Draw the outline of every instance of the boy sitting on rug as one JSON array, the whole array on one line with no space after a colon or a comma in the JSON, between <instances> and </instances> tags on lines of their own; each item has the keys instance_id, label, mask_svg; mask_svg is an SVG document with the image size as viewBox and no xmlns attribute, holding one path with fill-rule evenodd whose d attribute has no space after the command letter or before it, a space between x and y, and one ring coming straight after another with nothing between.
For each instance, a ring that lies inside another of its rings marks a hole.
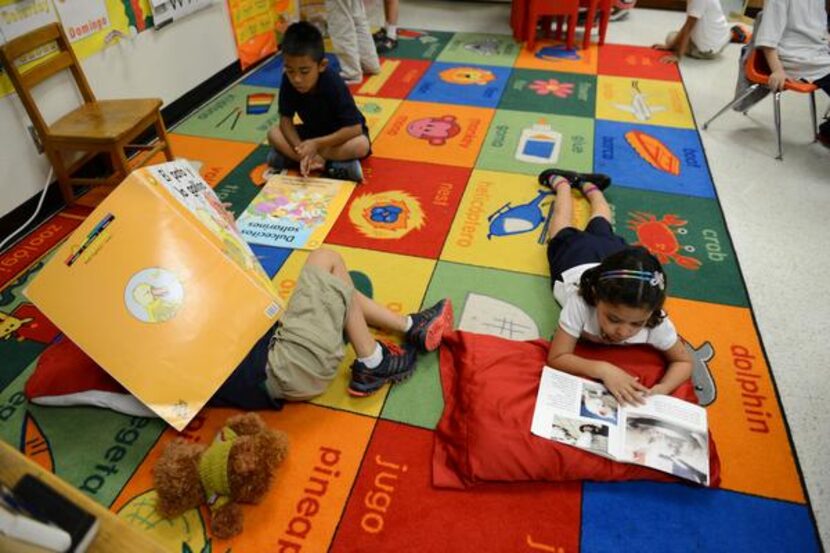
<instances>
[{"instance_id":1,"label":"boy sitting on rug","mask_svg":"<svg viewBox=\"0 0 830 553\"><path fill-rule=\"evenodd\" d=\"M328 61L325 57L323 39L319 30L309 22L301 21L288 26L283 39L284 72L279 93L279 107L280 121L268 131L268 141L272 147L267 158L268 165L275 171L298 165L303 177L315 170L324 170L329 177L362 182L362 169L359 160L368 156L371 152L368 127L343 79L335 72L327 69ZM299 114L302 124L296 126L293 121L295 114Z\"/></svg>"},{"instance_id":2,"label":"boy sitting on rug","mask_svg":"<svg viewBox=\"0 0 830 553\"><path fill-rule=\"evenodd\" d=\"M442 300L430 308L405 316L395 313L355 290L344 261L336 251L318 248L309 255L284 313L276 325L264 334L211 400L213 405L226 405L248 409L281 408L283 401L299 401L309 399L323 393L334 378L345 355L344 333L354 348L357 358L351 367L351 380L347 391L353 396L367 396L381 388L387 382L404 380L414 371L417 351L434 351L440 344L445 330L453 325L452 305L449 299ZM369 326L405 335L405 344L401 347L392 343L376 340L369 330Z\"/></svg>"},{"instance_id":3,"label":"boy sitting on rug","mask_svg":"<svg viewBox=\"0 0 830 553\"><path fill-rule=\"evenodd\" d=\"M672 51L671 60L677 62L685 55L700 59L714 59L730 41L745 43L748 39L747 32L737 25L730 29L719 0L687 0L686 12L687 16L683 27L678 31L672 31L667 35L665 43L659 43L652 46L657 49Z\"/></svg>"}]
</instances>

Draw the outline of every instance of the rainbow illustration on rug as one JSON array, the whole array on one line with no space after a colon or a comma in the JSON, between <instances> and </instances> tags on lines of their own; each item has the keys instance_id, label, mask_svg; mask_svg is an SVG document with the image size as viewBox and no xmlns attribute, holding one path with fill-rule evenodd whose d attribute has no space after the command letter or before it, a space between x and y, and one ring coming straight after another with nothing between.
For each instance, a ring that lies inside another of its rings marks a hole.
<instances>
[{"instance_id":1,"label":"rainbow illustration on rug","mask_svg":"<svg viewBox=\"0 0 830 553\"><path fill-rule=\"evenodd\" d=\"M394 310L407 313L450 296L456 307L456 326L513 339L550 338L560 314L551 296L541 235L553 196L537 184L535 175L548 166L607 173L615 180L607 195L614 208L616 232L660 256L671 284L667 311L709 372L700 384L722 465L720 489L706 489L678 483L636 482L497 483L462 491L437 489L432 484L433 434L444 407L436 353L423 356L413 377L364 399L346 394L351 351L331 388L319 398L261 414L268 424L289 434L292 449L263 504L245 508L245 531L229 542L210 536L207 510L193 510L171 521L157 515L150 471L163 448L177 434L159 420L89 407L47 407L28 403L22 391L42 352L61 334L23 294L55 247L77 227L90 210L76 205L51 217L0 258L0 437L176 552L455 551L819 551L821 547L787 424L677 66L663 63L655 50L615 44L568 52L555 42L543 41L530 53L507 36L413 30L400 33L394 56L382 60L382 73L350 87L370 126L374 154L363 163L366 182L355 189L323 243L342 254L360 288ZM265 132L276 119L282 60L277 56L197 110L170 132L175 153L191 162L238 217L264 185ZM259 246L253 248L284 300L288 298L308 252ZM186 427L184 437L207 444L233 411L206 407ZM575 195L578 220L587 223L587 203Z\"/></svg>"}]
</instances>

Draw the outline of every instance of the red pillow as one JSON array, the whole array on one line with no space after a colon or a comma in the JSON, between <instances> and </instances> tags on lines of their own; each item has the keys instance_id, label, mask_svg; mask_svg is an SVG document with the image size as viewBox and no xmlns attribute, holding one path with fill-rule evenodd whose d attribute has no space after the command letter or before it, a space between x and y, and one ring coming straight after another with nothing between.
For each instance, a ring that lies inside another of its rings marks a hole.
<instances>
[{"instance_id":1,"label":"red pillow","mask_svg":"<svg viewBox=\"0 0 830 553\"><path fill-rule=\"evenodd\" d=\"M457 331L445 336L440 353L440 370L445 407L435 432L433 463L433 485L446 488L466 488L481 482L504 481L558 481L581 480L609 481L645 479L677 482L675 476L632 464L618 462L532 435L530 429L541 373L546 360L549 343L543 340L517 342L494 336ZM605 347L580 343L575 351L586 358L606 360L639 377L644 386L653 386L664 373L665 362L659 351L647 346ZM711 434L709 440L711 486L719 485L719 460ZM675 397L697 403L691 382L686 382L673 393Z\"/></svg>"},{"instance_id":2,"label":"red pillow","mask_svg":"<svg viewBox=\"0 0 830 553\"><path fill-rule=\"evenodd\" d=\"M152 411L132 395L98 365L75 344L64 336L58 341L47 347L38 359L35 370L26 383L24 393L30 402L41 405L56 406L89 405L107 408L129 415L148 417L157 417Z\"/></svg>"}]
</instances>

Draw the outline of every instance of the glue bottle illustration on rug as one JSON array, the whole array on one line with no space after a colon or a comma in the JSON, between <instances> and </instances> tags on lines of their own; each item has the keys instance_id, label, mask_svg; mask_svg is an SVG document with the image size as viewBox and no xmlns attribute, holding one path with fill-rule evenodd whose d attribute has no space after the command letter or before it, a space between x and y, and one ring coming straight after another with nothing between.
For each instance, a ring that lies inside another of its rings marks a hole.
<instances>
[{"instance_id":1,"label":"glue bottle illustration on rug","mask_svg":"<svg viewBox=\"0 0 830 553\"><path fill-rule=\"evenodd\" d=\"M543 120L530 127L523 130L520 136L515 156L516 160L539 164L554 164L558 161L561 149L562 137L561 133L555 131Z\"/></svg>"}]
</instances>

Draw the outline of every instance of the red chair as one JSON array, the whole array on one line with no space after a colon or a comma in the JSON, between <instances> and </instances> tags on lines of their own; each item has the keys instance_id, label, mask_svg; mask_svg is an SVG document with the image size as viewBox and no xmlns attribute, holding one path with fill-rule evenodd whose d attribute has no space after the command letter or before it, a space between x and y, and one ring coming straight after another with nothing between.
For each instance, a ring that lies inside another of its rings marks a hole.
<instances>
[{"instance_id":1,"label":"red chair","mask_svg":"<svg viewBox=\"0 0 830 553\"><path fill-rule=\"evenodd\" d=\"M730 108L737 105L752 94L756 89L762 86L767 87L771 71L768 65L764 54L757 49L753 49L747 58L744 68L746 78L753 84L737 97L719 111L702 126L705 131L709 124ZM819 88L814 84L788 79L785 83L783 90L787 90L810 95L810 102L812 121L812 134L815 142L817 131L817 122L815 92ZM774 117L776 128L778 155L776 159L783 160L783 151L781 133L780 95L783 91L776 91L774 95ZM743 111L745 116L748 111Z\"/></svg>"},{"instance_id":2,"label":"red chair","mask_svg":"<svg viewBox=\"0 0 830 553\"><path fill-rule=\"evenodd\" d=\"M591 33L598 9L600 13L599 34L599 45L604 45L607 28L610 17L612 4L612 0L581 0L580 5L588 8L587 17L585 24L582 48L587 49L590 44L590 39Z\"/></svg>"},{"instance_id":3,"label":"red chair","mask_svg":"<svg viewBox=\"0 0 830 553\"><path fill-rule=\"evenodd\" d=\"M552 16L566 17L568 22L566 45L568 49L574 49L574 36L577 23L579 4L579 0L527 0L524 7L526 16L524 22L526 47L532 51L535 47L537 23L540 17L548 18ZM548 33L551 26L547 18L543 27ZM558 29L561 31L561 24Z\"/></svg>"}]
</instances>

